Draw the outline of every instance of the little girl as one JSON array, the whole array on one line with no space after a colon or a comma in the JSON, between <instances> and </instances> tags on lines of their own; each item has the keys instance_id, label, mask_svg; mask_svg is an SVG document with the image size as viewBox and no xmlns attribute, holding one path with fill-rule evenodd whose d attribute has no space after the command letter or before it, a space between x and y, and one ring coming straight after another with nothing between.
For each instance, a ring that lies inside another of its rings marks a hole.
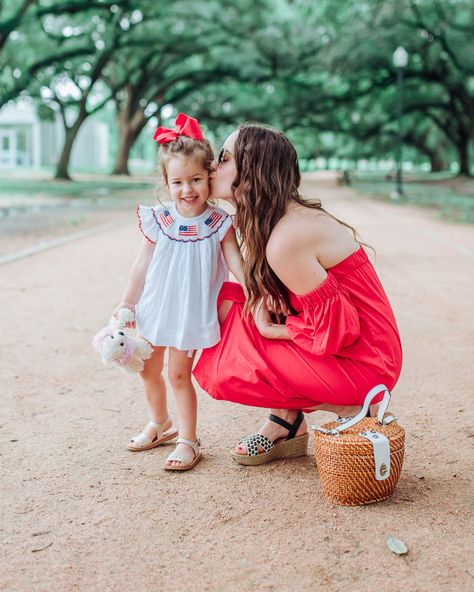
<instances>
[{"instance_id":1,"label":"little girl","mask_svg":"<svg viewBox=\"0 0 474 592\"><path fill-rule=\"evenodd\" d=\"M213 346L221 339L217 313L217 296L228 275L228 267L242 285L243 281L240 251L230 217L225 211L208 203L209 191L209 177L213 155L209 142L203 136L197 120L180 113L176 120L176 129L158 128L153 138L161 145L160 163L164 181L174 202L170 205L153 207L138 206L137 211L140 229L144 237L139 253L132 267L127 287L118 308L127 307L136 313L137 331L155 348L141 375L144 385L151 419L143 432L132 438L127 447L131 451L149 450L175 437L178 433L168 413L165 383L162 374L165 348L169 347L169 379L174 392L179 420L179 436L175 450L167 458L164 468L170 470L189 470L201 460L200 443L196 434L197 406L196 393L191 380L191 371L196 350Z\"/></svg>"}]
</instances>

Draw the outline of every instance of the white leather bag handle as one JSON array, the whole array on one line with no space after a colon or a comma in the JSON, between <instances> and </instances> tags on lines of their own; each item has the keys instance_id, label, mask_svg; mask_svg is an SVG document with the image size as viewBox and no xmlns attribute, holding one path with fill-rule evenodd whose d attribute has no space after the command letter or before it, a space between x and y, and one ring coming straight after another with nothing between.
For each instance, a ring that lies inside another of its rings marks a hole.
<instances>
[{"instance_id":1,"label":"white leather bag handle","mask_svg":"<svg viewBox=\"0 0 474 592\"><path fill-rule=\"evenodd\" d=\"M380 425L384 425L384 416L389 404L391 396L390 392L384 384L379 384L370 390L366 396L361 411L355 416L349 419L349 420L330 430L319 427L312 426L315 430L320 431L326 434L335 435L355 425L366 417L372 400L381 392L384 392L384 397L380 403L377 415L377 420Z\"/></svg>"}]
</instances>

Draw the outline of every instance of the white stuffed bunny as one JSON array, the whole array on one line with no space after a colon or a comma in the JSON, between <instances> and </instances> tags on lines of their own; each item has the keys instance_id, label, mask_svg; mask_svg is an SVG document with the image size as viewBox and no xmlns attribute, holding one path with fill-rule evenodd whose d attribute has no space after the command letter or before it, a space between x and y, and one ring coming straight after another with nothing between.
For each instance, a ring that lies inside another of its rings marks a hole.
<instances>
[{"instance_id":1,"label":"white stuffed bunny","mask_svg":"<svg viewBox=\"0 0 474 592\"><path fill-rule=\"evenodd\" d=\"M152 346L142 338L132 336L125 331L126 324L134 321L135 319L133 312L126 308L120 308L117 314L117 318L113 317L110 319L109 324L96 334L93 340L93 347L100 355L103 363L108 367L118 367L124 371L131 373L141 372L144 368L144 361L150 358L153 350Z\"/></svg>"}]
</instances>

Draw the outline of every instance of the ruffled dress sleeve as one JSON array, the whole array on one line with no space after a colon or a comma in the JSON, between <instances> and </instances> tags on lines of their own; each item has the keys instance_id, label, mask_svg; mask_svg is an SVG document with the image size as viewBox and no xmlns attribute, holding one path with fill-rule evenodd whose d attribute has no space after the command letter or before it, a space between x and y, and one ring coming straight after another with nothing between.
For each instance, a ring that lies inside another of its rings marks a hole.
<instances>
[{"instance_id":1,"label":"ruffled dress sleeve","mask_svg":"<svg viewBox=\"0 0 474 592\"><path fill-rule=\"evenodd\" d=\"M159 225L156 218L156 212L154 208L149 207L141 205L138 205L136 209L138 220L139 228L144 237L152 243L155 244L157 241L159 230Z\"/></svg>"},{"instance_id":2,"label":"ruffled dress sleeve","mask_svg":"<svg viewBox=\"0 0 474 592\"><path fill-rule=\"evenodd\" d=\"M225 212L223 212L223 216L225 216L225 217L221 225L218 230L219 241L221 242L231 227L233 227L232 219L230 215Z\"/></svg>"},{"instance_id":3,"label":"ruffled dress sleeve","mask_svg":"<svg viewBox=\"0 0 474 592\"><path fill-rule=\"evenodd\" d=\"M359 337L360 333L359 315L346 289L340 285L334 276L328 271L328 276L323 283L310 293L297 297L303 309L300 313L294 316L287 316L286 325L291 338L301 348L316 355L324 356L337 355L341 349L350 345Z\"/></svg>"}]
</instances>

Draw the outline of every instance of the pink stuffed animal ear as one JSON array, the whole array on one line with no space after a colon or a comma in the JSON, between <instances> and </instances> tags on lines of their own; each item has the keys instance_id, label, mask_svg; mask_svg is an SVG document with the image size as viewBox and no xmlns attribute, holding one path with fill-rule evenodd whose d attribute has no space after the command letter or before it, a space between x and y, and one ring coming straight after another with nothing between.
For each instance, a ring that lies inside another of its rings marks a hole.
<instances>
[{"instance_id":1,"label":"pink stuffed animal ear","mask_svg":"<svg viewBox=\"0 0 474 592\"><path fill-rule=\"evenodd\" d=\"M110 326L107 326L100 330L94 337L92 341L92 344L95 350L99 353L101 353L101 349L103 340L107 337L113 334L113 328L112 330Z\"/></svg>"}]
</instances>

